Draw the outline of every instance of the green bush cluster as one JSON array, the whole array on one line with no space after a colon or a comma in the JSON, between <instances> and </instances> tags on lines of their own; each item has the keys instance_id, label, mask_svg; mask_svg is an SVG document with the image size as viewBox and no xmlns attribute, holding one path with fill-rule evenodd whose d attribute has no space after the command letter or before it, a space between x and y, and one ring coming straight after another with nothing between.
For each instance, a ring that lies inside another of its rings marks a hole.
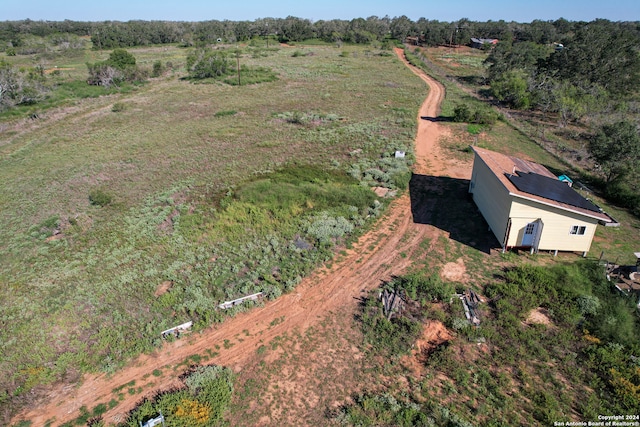
<instances>
[{"instance_id":1,"label":"green bush cluster","mask_svg":"<svg viewBox=\"0 0 640 427\"><path fill-rule=\"evenodd\" d=\"M39 239L44 239L51 236L54 232L54 231L60 227L60 219L59 215L53 215L40 223L29 228L29 235L34 238Z\"/></svg>"},{"instance_id":2,"label":"green bush cluster","mask_svg":"<svg viewBox=\"0 0 640 427\"><path fill-rule=\"evenodd\" d=\"M113 104L111 111L114 112L121 112L125 111L128 107L126 103L121 102L117 102Z\"/></svg>"},{"instance_id":3,"label":"green bush cluster","mask_svg":"<svg viewBox=\"0 0 640 427\"><path fill-rule=\"evenodd\" d=\"M157 78L158 77L165 73L165 72L168 67L161 62L163 61L158 60L154 62L152 68L151 77Z\"/></svg>"},{"instance_id":4,"label":"green bush cluster","mask_svg":"<svg viewBox=\"0 0 640 427\"><path fill-rule=\"evenodd\" d=\"M369 186L379 186L392 189L405 189L407 188L412 175L410 164L412 160L410 153L408 158L395 158L389 153L385 153L385 155L377 160L362 159L357 162L352 164L349 169L349 174Z\"/></svg>"},{"instance_id":5,"label":"green bush cluster","mask_svg":"<svg viewBox=\"0 0 640 427\"><path fill-rule=\"evenodd\" d=\"M480 107L473 111L465 104L458 104L454 109L453 122L464 122L487 126L492 126L500 119L500 115L487 106Z\"/></svg>"},{"instance_id":6,"label":"green bush cluster","mask_svg":"<svg viewBox=\"0 0 640 427\"><path fill-rule=\"evenodd\" d=\"M341 238L353 232L355 226L348 220L341 216L336 217L330 216L328 212L323 212L310 219L306 232L311 236L318 240L319 244L329 244L335 239Z\"/></svg>"},{"instance_id":7,"label":"green bush cluster","mask_svg":"<svg viewBox=\"0 0 640 427\"><path fill-rule=\"evenodd\" d=\"M339 115L333 114L324 114L312 112L305 112L295 111L293 112L285 112L276 114L276 118L284 120L289 123L305 125L306 124L317 124L328 123L336 121L340 119Z\"/></svg>"},{"instance_id":8,"label":"green bush cluster","mask_svg":"<svg viewBox=\"0 0 640 427\"><path fill-rule=\"evenodd\" d=\"M155 397L144 401L130 413L126 422L122 423L120 427L137 427L151 418L157 417L161 411L167 425L182 427L204 427L221 425L222 419L229 405L233 393L234 381L234 375L230 369L214 365L196 367L183 378L185 387L178 390L161 393Z\"/></svg>"},{"instance_id":9,"label":"green bush cluster","mask_svg":"<svg viewBox=\"0 0 640 427\"><path fill-rule=\"evenodd\" d=\"M399 396L386 392L379 394L366 394L355 396L353 404L343 407L334 418L340 425L347 426L397 426L401 427L422 426L428 427L433 426L466 427L472 427L473 425L449 409L434 402L420 403L406 396Z\"/></svg>"},{"instance_id":10,"label":"green bush cluster","mask_svg":"<svg viewBox=\"0 0 640 427\"><path fill-rule=\"evenodd\" d=\"M134 56L124 49L118 48L112 51L108 59L104 61L93 63L86 63L89 76L87 81L90 85L94 85L106 87L118 86L125 82L142 82L146 80L148 76L148 71L138 67Z\"/></svg>"}]
</instances>

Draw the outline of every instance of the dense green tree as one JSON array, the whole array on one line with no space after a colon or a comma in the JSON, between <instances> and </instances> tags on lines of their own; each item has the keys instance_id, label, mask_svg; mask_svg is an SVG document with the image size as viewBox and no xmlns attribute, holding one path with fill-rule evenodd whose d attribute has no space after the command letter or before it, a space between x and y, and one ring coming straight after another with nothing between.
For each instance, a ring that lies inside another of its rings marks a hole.
<instances>
[{"instance_id":1,"label":"dense green tree","mask_svg":"<svg viewBox=\"0 0 640 427\"><path fill-rule=\"evenodd\" d=\"M404 15L399 17L395 17L391 20L389 28L390 28L391 34L392 37L398 40L403 41L408 35L417 34L414 24L409 18Z\"/></svg>"},{"instance_id":2,"label":"dense green tree","mask_svg":"<svg viewBox=\"0 0 640 427\"><path fill-rule=\"evenodd\" d=\"M282 27L280 35L281 41L285 42L290 41L301 41L315 37L315 33L314 28L309 20L290 16L282 22Z\"/></svg>"},{"instance_id":3,"label":"dense green tree","mask_svg":"<svg viewBox=\"0 0 640 427\"><path fill-rule=\"evenodd\" d=\"M380 18L376 16L371 16L366 19L366 26L365 30L375 35L377 39L381 40L381 39L385 38L390 31L390 18L387 16Z\"/></svg>"},{"instance_id":4,"label":"dense green tree","mask_svg":"<svg viewBox=\"0 0 640 427\"><path fill-rule=\"evenodd\" d=\"M523 70L532 75L536 71L539 61L546 59L552 52L551 48L531 42L510 43L509 41L500 41L484 62L488 67L488 74L490 81L502 78L502 75L513 70Z\"/></svg>"},{"instance_id":5,"label":"dense green tree","mask_svg":"<svg viewBox=\"0 0 640 427\"><path fill-rule=\"evenodd\" d=\"M250 39L252 35L252 31L250 23L247 21L240 21L236 23L234 28L235 40L238 41L245 41Z\"/></svg>"},{"instance_id":6,"label":"dense green tree","mask_svg":"<svg viewBox=\"0 0 640 427\"><path fill-rule=\"evenodd\" d=\"M448 23L444 22L425 20L427 19L421 18L416 22L416 30L421 36L424 44L428 46L436 46L448 43L450 31Z\"/></svg>"},{"instance_id":7,"label":"dense green tree","mask_svg":"<svg viewBox=\"0 0 640 427\"><path fill-rule=\"evenodd\" d=\"M529 24L520 26L517 36L520 41L527 41L538 44L550 44L557 41L557 30L551 21L534 20Z\"/></svg>"},{"instance_id":8,"label":"dense green tree","mask_svg":"<svg viewBox=\"0 0 640 427\"><path fill-rule=\"evenodd\" d=\"M632 171L637 169L640 158L640 136L636 125L626 121L623 121L612 124L603 126L597 134L593 137L589 143L589 150L592 157L598 165L607 183L620 179Z\"/></svg>"},{"instance_id":9,"label":"dense green tree","mask_svg":"<svg viewBox=\"0 0 640 427\"><path fill-rule=\"evenodd\" d=\"M489 21L482 23L476 23L473 27L473 37L489 38L493 38L497 39L501 41L510 40L513 36L509 27L509 24L503 20L498 21Z\"/></svg>"},{"instance_id":10,"label":"dense green tree","mask_svg":"<svg viewBox=\"0 0 640 427\"><path fill-rule=\"evenodd\" d=\"M532 96L528 88L527 74L521 70L513 70L503 74L499 79L491 83L491 92L497 99L516 109L528 109L532 103Z\"/></svg>"},{"instance_id":11,"label":"dense green tree","mask_svg":"<svg viewBox=\"0 0 640 427\"><path fill-rule=\"evenodd\" d=\"M612 94L617 95L637 91L640 87L640 57L638 49L640 42L640 37L623 26L604 20L597 20L582 26L577 30L573 40L567 41L565 47L553 53L541 68L542 72L551 77L569 81L576 86L586 88L594 84L600 85Z\"/></svg>"},{"instance_id":12,"label":"dense green tree","mask_svg":"<svg viewBox=\"0 0 640 427\"><path fill-rule=\"evenodd\" d=\"M134 56L125 49L114 49L110 55L108 61L109 64L119 69L125 69L136 65L136 60Z\"/></svg>"}]
</instances>

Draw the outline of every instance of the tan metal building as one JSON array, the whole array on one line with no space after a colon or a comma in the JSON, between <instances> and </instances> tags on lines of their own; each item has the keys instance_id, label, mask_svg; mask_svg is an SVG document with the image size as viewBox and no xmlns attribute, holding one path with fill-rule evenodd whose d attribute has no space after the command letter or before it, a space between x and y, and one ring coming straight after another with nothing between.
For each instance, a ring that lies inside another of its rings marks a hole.
<instances>
[{"instance_id":1,"label":"tan metal building","mask_svg":"<svg viewBox=\"0 0 640 427\"><path fill-rule=\"evenodd\" d=\"M472 147L475 155L469 190L477 206L504 250L515 248L523 248L530 249L532 253L540 251L563 251L582 252L584 256L589 251L598 223L609 223L613 221L606 213L575 191L566 183L560 180L542 165L477 147Z\"/></svg>"}]
</instances>

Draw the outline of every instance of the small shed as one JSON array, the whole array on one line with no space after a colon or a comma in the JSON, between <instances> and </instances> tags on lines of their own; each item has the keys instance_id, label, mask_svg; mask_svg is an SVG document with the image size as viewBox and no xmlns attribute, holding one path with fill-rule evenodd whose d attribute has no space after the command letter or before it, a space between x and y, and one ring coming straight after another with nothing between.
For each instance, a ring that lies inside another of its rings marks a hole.
<instances>
[{"instance_id":1,"label":"small shed","mask_svg":"<svg viewBox=\"0 0 640 427\"><path fill-rule=\"evenodd\" d=\"M560 180L545 167L537 163L477 147L472 147L475 154L469 189L474 201L503 249L518 248L528 249L533 253L541 250L557 252L562 251L588 253L598 223L608 224L614 222L612 218L591 202Z\"/></svg>"},{"instance_id":2,"label":"small shed","mask_svg":"<svg viewBox=\"0 0 640 427\"><path fill-rule=\"evenodd\" d=\"M494 46L498 43L499 39L485 38L477 38L473 37L472 39L471 37L471 48L482 49L485 45L489 45Z\"/></svg>"}]
</instances>

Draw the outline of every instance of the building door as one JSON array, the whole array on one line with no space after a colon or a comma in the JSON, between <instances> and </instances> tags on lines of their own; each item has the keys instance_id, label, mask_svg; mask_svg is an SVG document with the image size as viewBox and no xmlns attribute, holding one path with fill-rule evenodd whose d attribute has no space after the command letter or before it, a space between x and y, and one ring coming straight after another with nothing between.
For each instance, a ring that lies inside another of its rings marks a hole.
<instances>
[{"instance_id":1,"label":"building door","mask_svg":"<svg viewBox=\"0 0 640 427\"><path fill-rule=\"evenodd\" d=\"M531 222L533 223L528 223L525 227L523 236L521 246L528 247L532 246L534 243L538 226L538 222Z\"/></svg>"}]
</instances>

